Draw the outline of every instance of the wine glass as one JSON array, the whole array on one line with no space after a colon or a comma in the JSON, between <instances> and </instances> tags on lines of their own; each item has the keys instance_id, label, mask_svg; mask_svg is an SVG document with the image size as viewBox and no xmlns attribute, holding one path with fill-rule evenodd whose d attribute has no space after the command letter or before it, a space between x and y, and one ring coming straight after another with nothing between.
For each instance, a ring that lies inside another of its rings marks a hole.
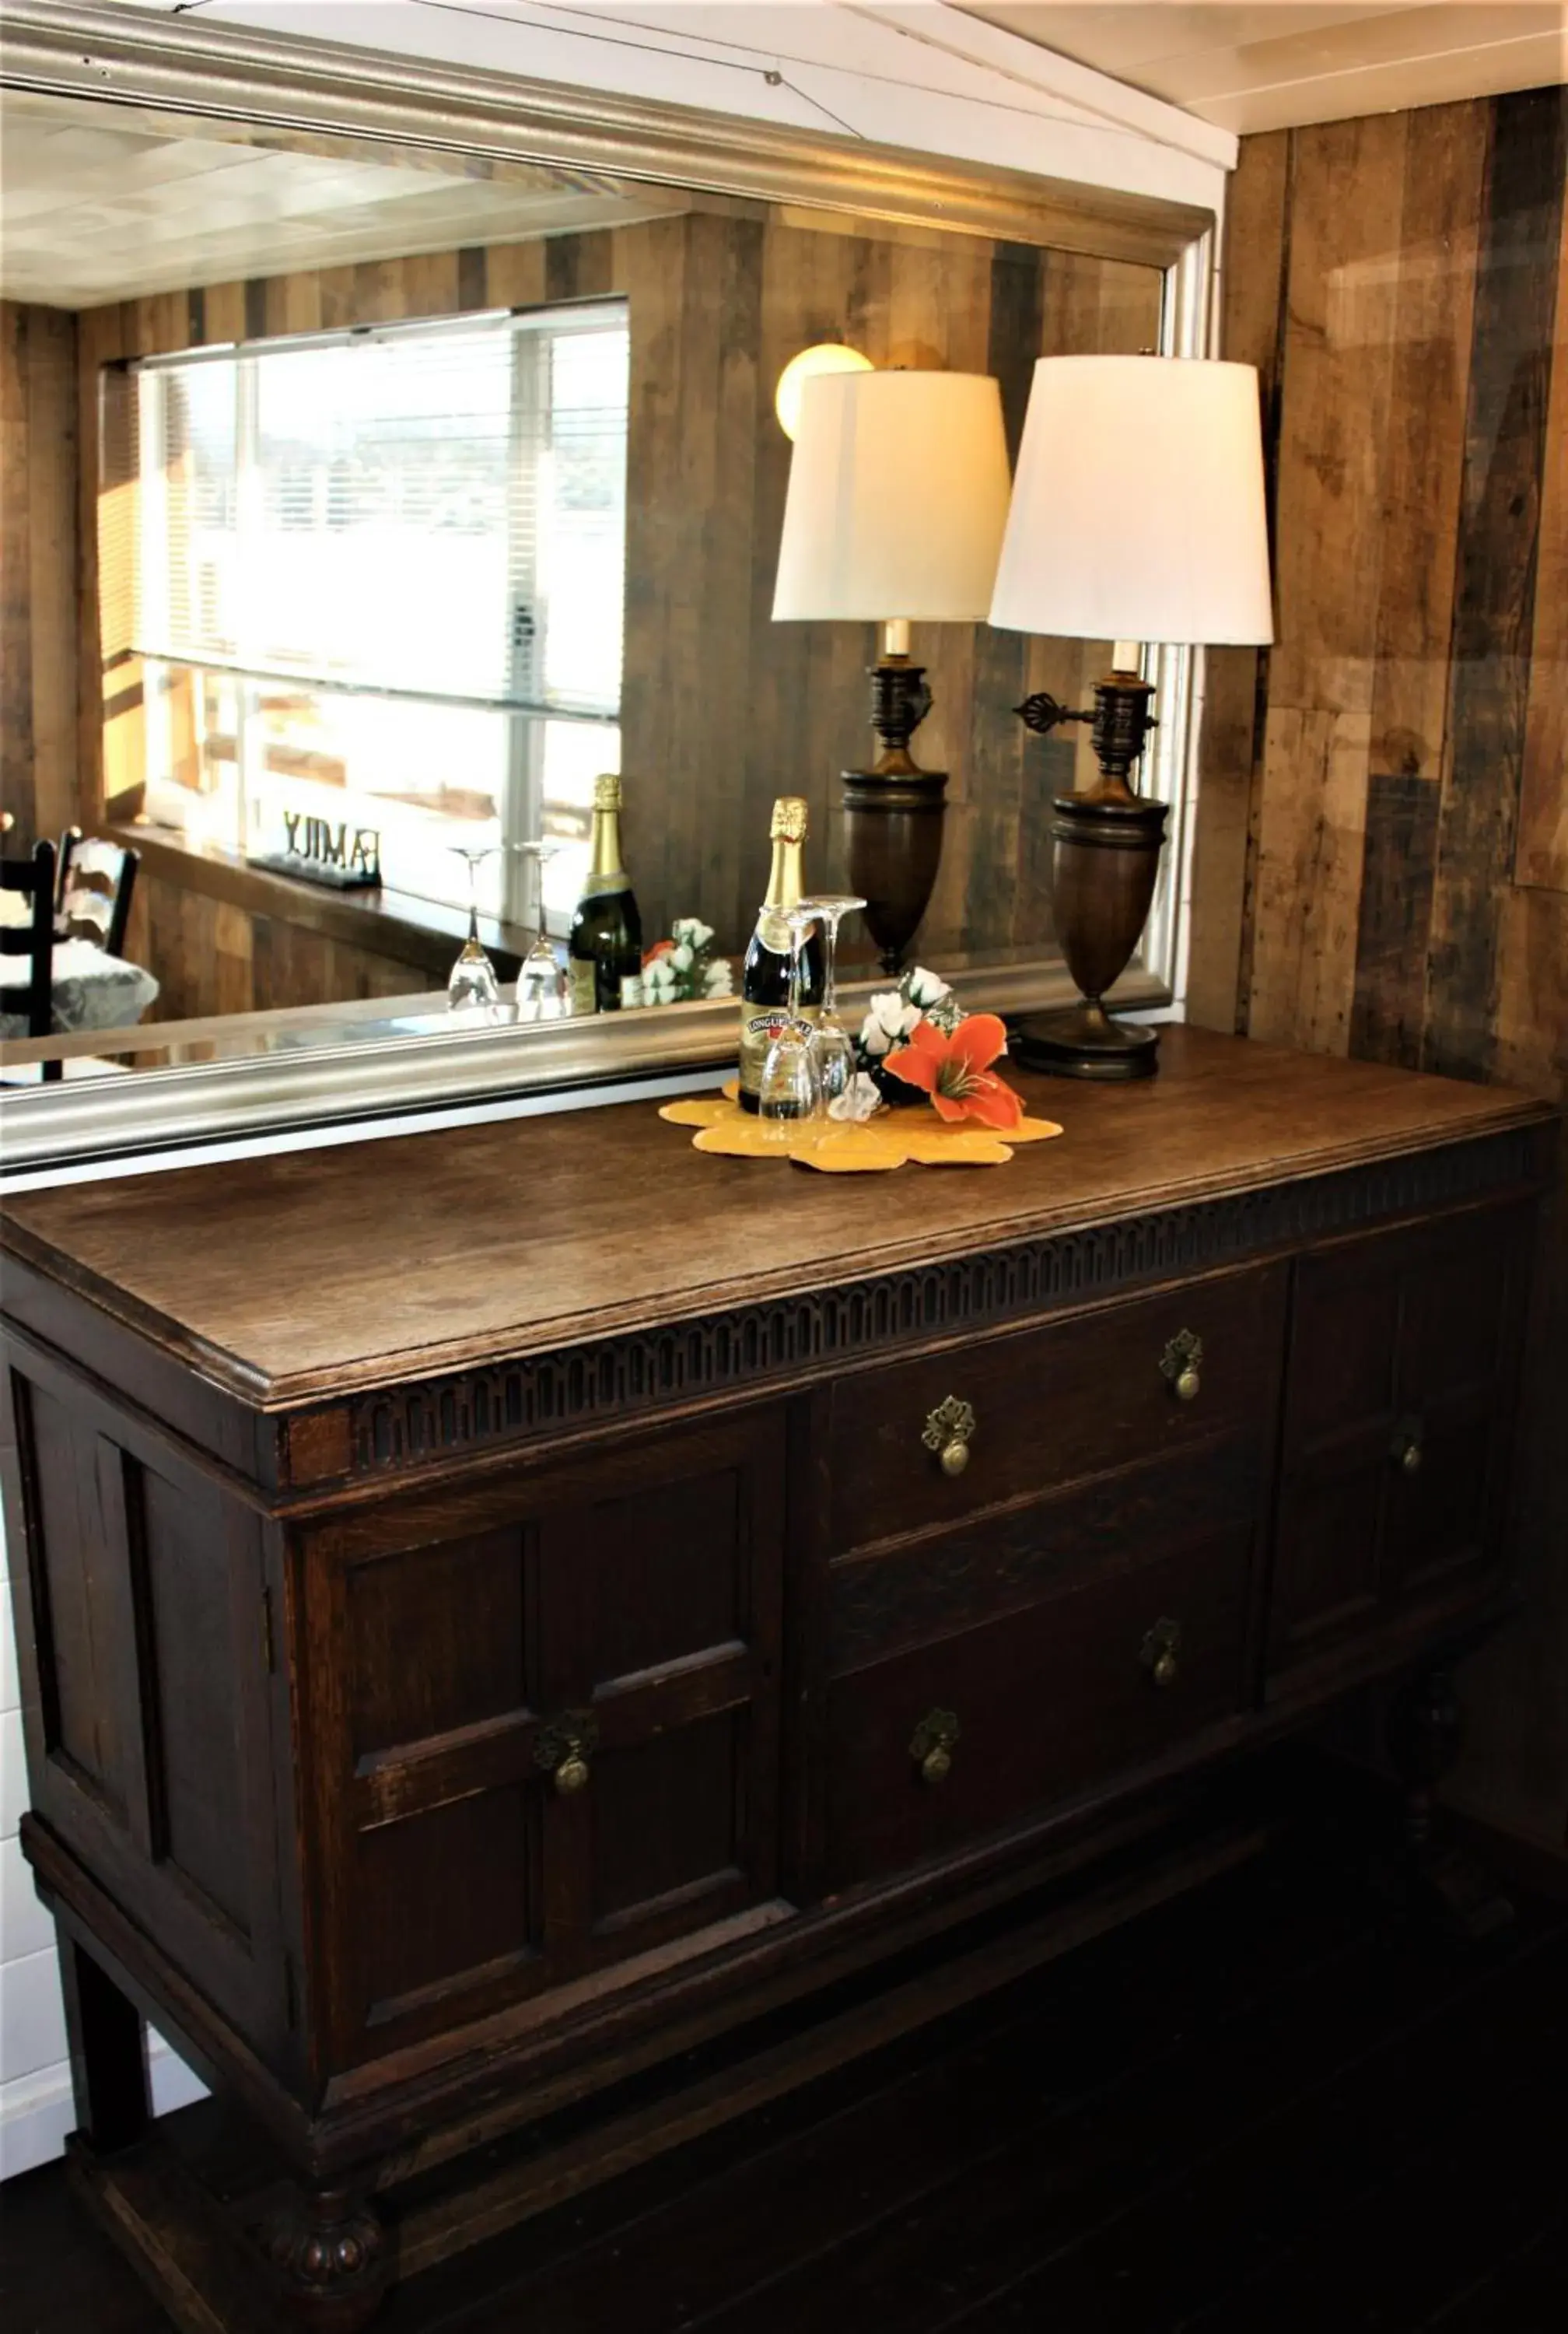
<instances>
[{"instance_id":1,"label":"wine glass","mask_svg":"<svg viewBox=\"0 0 1568 2334\"><path fill-rule=\"evenodd\" d=\"M561 1011L564 997L565 980L555 952L546 935L543 885L544 864L562 845L558 838L541 838L522 842L515 847L532 862L534 872L532 920L535 937L519 969L515 995L519 1018L530 1020L553 1017Z\"/></svg>"},{"instance_id":2,"label":"wine glass","mask_svg":"<svg viewBox=\"0 0 1568 2334\"><path fill-rule=\"evenodd\" d=\"M464 860L468 872L469 933L448 977L447 992L449 1008L454 1011L491 1009L497 1006L500 997L499 985L493 963L478 940L476 871L483 860L493 854L499 845L476 846L452 844L447 846Z\"/></svg>"},{"instance_id":3,"label":"wine glass","mask_svg":"<svg viewBox=\"0 0 1568 2334\"><path fill-rule=\"evenodd\" d=\"M800 902L801 912L817 920L822 925L824 940L824 979L822 1006L809 1042L815 1059L824 1108L843 1095L855 1073L854 1045L836 1014L836 947L839 927L844 917L865 907L865 900L847 895L822 895Z\"/></svg>"},{"instance_id":4,"label":"wine glass","mask_svg":"<svg viewBox=\"0 0 1568 2334\"><path fill-rule=\"evenodd\" d=\"M786 1143L789 1127L822 1114L822 1098L810 1027L800 1014L801 960L805 939L816 919L803 904L783 911L790 931L791 953L785 1023L769 1045L762 1067L758 1094L758 1118L779 1143Z\"/></svg>"}]
</instances>

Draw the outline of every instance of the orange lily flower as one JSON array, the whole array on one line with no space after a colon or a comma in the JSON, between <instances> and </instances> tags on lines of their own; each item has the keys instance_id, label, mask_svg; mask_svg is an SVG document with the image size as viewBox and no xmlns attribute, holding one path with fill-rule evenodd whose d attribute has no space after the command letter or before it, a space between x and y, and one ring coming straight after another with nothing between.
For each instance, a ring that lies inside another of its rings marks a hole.
<instances>
[{"instance_id":1,"label":"orange lily flower","mask_svg":"<svg viewBox=\"0 0 1568 2334\"><path fill-rule=\"evenodd\" d=\"M880 1066L891 1075L927 1092L940 1117L950 1123L971 1119L1002 1131L1015 1126L1023 1116L1023 1100L989 1066L1006 1048L1004 1023L993 1014L974 1014L960 1021L949 1037L927 1019L918 1023L907 1045L887 1055Z\"/></svg>"}]
</instances>

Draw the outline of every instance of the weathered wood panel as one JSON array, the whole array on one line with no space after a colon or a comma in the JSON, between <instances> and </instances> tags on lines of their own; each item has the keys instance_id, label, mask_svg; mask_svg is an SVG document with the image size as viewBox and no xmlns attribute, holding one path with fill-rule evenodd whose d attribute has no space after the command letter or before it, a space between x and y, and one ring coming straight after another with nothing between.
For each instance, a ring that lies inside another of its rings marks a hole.
<instances>
[{"instance_id":1,"label":"weathered wood panel","mask_svg":"<svg viewBox=\"0 0 1568 2334\"><path fill-rule=\"evenodd\" d=\"M1448 743L1429 973L1426 1066L1459 1075L1486 1075L1492 1068L1497 1000L1499 915L1512 875L1522 779L1558 255L1568 154L1568 99L1544 90L1498 100L1478 265L1450 674Z\"/></svg>"},{"instance_id":2,"label":"weathered wood panel","mask_svg":"<svg viewBox=\"0 0 1568 2334\"><path fill-rule=\"evenodd\" d=\"M0 302L0 805L14 818L14 851L58 834L74 817L77 795L76 650L78 585L76 482L78 433L76 319L62 310Z\"/></svg>"},{"instance_id":3,"label":"weathered wood panel","mask_svg":"<svg viewBox=\"0 0 1568 2334\"><path fill-rule=\"evenodd\" d=\"M1568 892L1568 209L1566 206L1560 229L1551 378L1541 498L1534 634L1531 646L1515 882Z\"/></svg>"}]
</instances>

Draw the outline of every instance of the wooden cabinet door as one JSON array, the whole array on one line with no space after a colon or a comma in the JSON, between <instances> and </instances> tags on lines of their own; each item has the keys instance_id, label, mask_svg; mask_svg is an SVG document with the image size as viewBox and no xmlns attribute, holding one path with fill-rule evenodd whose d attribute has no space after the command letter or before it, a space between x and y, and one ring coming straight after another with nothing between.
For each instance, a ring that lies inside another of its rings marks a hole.
<instances>
[{"instance_id":1,"label":"wooden cabinet door","mask_svg":"<svg viewBox=\"0 0 1568 2334\"><path fill-rule=\"evenodd\" d=\"M1469 1211L1404 1231L1363 1236L1303 1258L1298 1265L1290 1344L1271 1633L1273 1666L1303 1661L1484 1569L1499 1558L1533 1212L1527 1207Z\"/></svg>"},{"instance_id":2,"label":"wooden cabinet door","mask_svg":"<svg viewBox=\"0 0 1568 2334\"><path fill-rule=\"evenodd\" d=\"M506 1470L397 1499L314 1529L302 1542L302 1717L320 1814L312 1883L322 1913L315 1980L333 2064L360 2062L507 2008L530 1994L676 1940L711 1941L717 1926L771 1899L775 1883L784 1417L776 1408L531 1470Z\"/></svg>"}]
</instances>

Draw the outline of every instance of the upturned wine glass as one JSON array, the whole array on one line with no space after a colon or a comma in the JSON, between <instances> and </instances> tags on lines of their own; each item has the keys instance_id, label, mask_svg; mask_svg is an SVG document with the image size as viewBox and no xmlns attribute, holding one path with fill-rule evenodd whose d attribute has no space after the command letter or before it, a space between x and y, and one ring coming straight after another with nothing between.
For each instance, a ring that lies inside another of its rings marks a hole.
<instances>
[{"instance_id":1,"label":"upturned wine glass","mask_svg":"<svg viewBox=\"0 0 1568 2334\"><path fill-rule=\"evenodd\" d=\"M566 980L554 950L546 936L543 883L544 864L562 845L557 838L539 838L522 842L515 847L533 863L532 918L535 937L519 969L515 994L518 1018L530 1020L555 1017L563 1010Z\"/></svg>"},{"instance_id":2,"label":"upturned wine glass","mask_svg":"<svg viewBox=\"0 0 1568 2334\"><path fill-rule=\"evenodd\" d=\"M488 1010L499 1004L500 989L494 965L479 940L477 928L477 868L499 845L476 846L452 844L447 846L464 860L467 870L469 921L468 935L449 975L447 989L449 1008L455 1011Z\"/></svg>"},{"instance_id":3,"label":"upturned wine glass","mask_svg":"<svg viewBox=\"0 0 1568 2334\"><path fill-rule=\"evenodd\" d=\"M767 1047L759 1081L758 1113L760 1121L782 1144L790 1127L820 1115L824 1105L810 1027L800 1014L802 953L806 937L817 918L802 904L784 911L790 931L791 953L785 1022Z\"/></svg>"},{"instance_id":4,"label":"upturned wine glass","mask_svg":"<svg viewBox=\"0 0 1568 2334\"><path fill-rule=\"evenodd\" d=\"M844 917L865 907L865 900L849 895L821 895L800 902L800 911L822 922L824 939L824 978L822 1001L809 1043L815 1058L824 1109L845 1092L856 1070L853 1043L836 1014L836 948L839 927Z\"/></svg>"}]
</instances>

